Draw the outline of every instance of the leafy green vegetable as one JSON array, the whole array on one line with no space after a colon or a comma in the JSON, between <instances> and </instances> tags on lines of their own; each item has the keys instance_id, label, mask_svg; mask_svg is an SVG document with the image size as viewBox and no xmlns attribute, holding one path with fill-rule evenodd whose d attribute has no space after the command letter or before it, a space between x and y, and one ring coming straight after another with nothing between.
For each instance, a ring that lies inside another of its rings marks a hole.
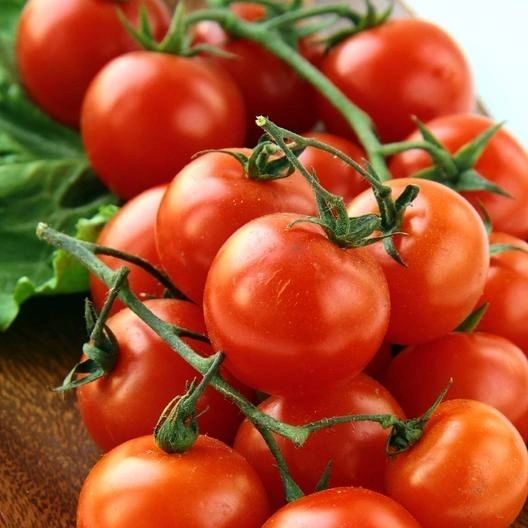
<instances>
[{"instance_id":1,"label":"leafy green vegetable","mask_svg":"<svg viewBox=\"0 0 528 528\"><path fill-rule=\"evenodd\" d=\"M27 97L17 82L13 48L15 26L25 0L0 0L0 277L0 331L6 329L17 316L20 304L33 295L79 292L87 289L87 273L80 265L60 251L55 251L36 238L35 229L38 222L43 221L56 228L88 240L94 240L102 226L115 211L114 207L103 207L117 200L100 184L86 160L79 136L76 132L57 123L40 111Z\"/></svg>"}]
</instances>

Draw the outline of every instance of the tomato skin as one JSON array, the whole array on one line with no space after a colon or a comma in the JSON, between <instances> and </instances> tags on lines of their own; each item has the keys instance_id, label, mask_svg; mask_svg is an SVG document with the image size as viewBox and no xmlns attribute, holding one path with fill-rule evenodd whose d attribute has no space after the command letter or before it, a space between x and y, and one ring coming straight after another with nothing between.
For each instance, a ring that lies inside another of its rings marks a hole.
<instances>
[{"instance_id":1,"label":"tomato skin","mask_svg":"<svg viewBox=\"0 0 528 528\"><path fill-rule=\"evenodd\" d=\"M382 382L400 402L408 416L417 417L424 413L452 378L453 383L444 399L472 399L491 405L500 411L516 426L524 440L528 440L527 434L528 428L528 360L520 349L504 338L491 334L476 332L472 333L451 333L432 342L409 347L399 353L390 364Z\"/></svg>"},{"instance_id":2,"label":"tomato skin","mask_svg":"<svg viewBox=\"0 0 528 528\"><path fill-rule=\"evenodd\" d=\"M97 240L98 244L117 249L140 257L146 260L156 267L161 268L160 262L154 239L155 224L158 208L167 186L162 185L143 192L123 206L102 230ZM122 266L130 267L128 282L132 291L140 298L161 297L165 287L145 271L134 265L113 257L100 255L100 260L114 270ZM90 284L91 296L96 308L100 311L106 298L108 288L99 280L94 275L90 275ZM120 300L115 300L110 313L114 314L125 306Z\"/></svg>"},{"instance_id":3,"label":"tomato skin","mask_svg":"<svg viewBox=\"0 0 528 528\"><path fill-rule=\"evenodd\" d=\"M453 191L440 184L430 181L408 178L386 182L396 198L408 184L415 184L421 188L418 196L404 214L401 230L407 235L394 237L395 245L407 267L402 266L388 255L381 244L373 244L367 248L380 264L386 276L391 296L391 318L386 338L390 343L409 344L429 341L450 332L467 317L475 306L483 291L489 263L487 236L481 219L469 203ZM349 214L353 216L378 211L372 191L365 191L353 200L348 208Z\"/></svg>"},{"instance_id":4,"label":"tomato skin","mask_svg":"<svg viewBox=\"0 0 528 528\"><path fill-rule=\"evenodd\" d=\"M253 220L234 233L221 248L210 269L204 293L204 312L208 332L214 348L225 351L227 368L243 382L266 393L280 395L323 391L358 374L376 352L384 337L390 310L386 281L377 263L363 250L345 250L334 245L328 240L319 226L303 222L290 226L300 216L287 213L277 213Z\"/></svg>"},{"instance_id":5,"label":"tomato skin","mask_svg":"<svg viewBox=\"0 0 528 528\"><path fill-rule=\"evenodd\" d=\"M172 398L185 392L189 381L202 378L129 309L125 308L108 320L108 326L116 335L119 345L119 357L113 370L106 376L77 389L78 406L84 423L93 439L102 450L106 451L127 440L152 432L160 414ZM199 400L198 412L210 409L199 417L200 432L231 442L242 420L242 416L236 407L210 386ZM199 308L190 303L173 299L146 300L146 306L156 315L166 321L200 333L205 333L203 317ZM183 338L194 350L204 356L212 355L212 348L204 342ZM241 389L239 384L224 372L228 380Z\"/></svg>"},{"instance_id":6,"label":"tomato skin","mask_svg":"<svg viewBox=\"0 0 528 528\"><path fill-rule=\"evenodd\" d=\"M350 37L331 50L322 64L322 71L352 101L370 115L383 142L398 141L408 135L415 127L411 117L416 116L424 122L442 115L472 111L475 105L472 76L465 58L455 42L439 27L419 19L402 19L389 21L377 27ZM331 132L344 136L351 136L351 129L333 107L321 97L319 106L322 119Z\"/></svg>"},{"instance_id":7,"label":"tomato skin","mask_svg":"<svg viewBox=\"0 0 528 528\"><path fill-rule=\"evenodd\" d=\"M501 233L490 233L490 244L510 244L525 250L521 251L511 250L492 256L490 260L490 266L484 292L479 304L489 302L488 309L478 326L479 330L494 333L508 339L517 345L528 357L528 302L528 253L528 244L520 239Z\"/></svg>"},{"instance_id":8,"label":"tomato skin","mask_svg":"<svg viewBox=\"0 0 528 528\"><path fill-rule=\"evenodd\" d=\"M350 486L359 486L382 492L384 487L384 479L386 460L386 443L389 433L378 424L371 422L359 422L339 425L313 433L304 445L299 448L285 438L274 435L293 478L306 494L313 493L328 461L332 462L329 487ZM355 414L392 414L404 419L404 413L396 401L383 386L364 374L360 374L343 386L314 397L271 397L258 406L264 413L286 423L300 425L328 417ZM264 484L273 506L278 507L284 504L284 491L275 462L261 435L249 421L245 420L237 433L234 448L243 455L256 470Z\"/></svg>"},{"instance_id":9,"label":"tomato skin","mask_svg":"<svg viewBox=\"0 0 528 528\"><path fill-rule=\"evenodd\" d=\"M508 528L521 510L528 494L528 456L524 442L515 428L500 412L485 404L470 400L451 400L441 404L427 424L422 438L410 449L391 459L387 467L387 491L390 496L405 507L426 528L467 528L471 526L482 528Z\"/></svg>"},{"instance_id":10,"label":"tomato skin","mask_svg":"<svg viewBox=\"0 0 528 528\"><path fill-rule=\"evenodd\" d=\"M330 528L422 528L402 506L388 497L370 490L359 488L343 487L325 490L302 498L285 506L278 511L264 524L262 528L305 528L309 527Z\"/></svg>"},{"instance_id":11,"label":"tomato skin","mask_svg":"<svg viewBox=\"0 0 528 528\"><path fill-rule=\"evenodd\" d=\"M243 457L221 442L206 436L201 436L190 450L182 454L167 454L156 446L151 435L133 439L117 447L106 455L94 466L83 485L80 496L77 513L77 528L173 528L177 526L192 528L259 528L269 515L269 508L265 491L256 474Z\"/></svg>"},{"instance_id":12,"label":"tomato skin","mask_svg":"<svg viewBox=\"0 0 528 528\"><path fill-rule=\"evenodd\" d=\"M358 194L370 186L363 177L350 166L341 160L330 154L314 147L308 147L298 158L306 168L315 172L322 186L332 193L343 197L346 204ZM331 134L319 132L304 133L305 137L311 138L330 145L346 154L359 164L363 164L366 157L365 151L347 139Z\"/></svg>"},{"instance_id":13,"label":"tomato skin","mask_svg":"<svg viewBox=\"0 0 528 528\"><path fill-rule=\"evenodd\" d=\"M59 0L29 0L22 12L18 28L16 47L17 63L23 83L33 100L56 120L73 127L79 126L82 101L89 84L102 67L116 57L139 48L118 19L116 12L117 5L134 25L138 23L140 6L144 5L147 10L155 38L161 40L169 27L170 13L162 0L132 0L122 3L100 0L77 0L70 2Z\"/></svg>"},{"instance_id":14,"label":"tomato skin","mask_svg":"<svg viewBox=\"0 0 528 528\"><path fill-rule=\"evenodd\" d=\"M217 252L230 235L243 225L253 219L274 212L287 211L310 215L315 214L316 208L314 194L308 183L298 174L274 181L261 182L250 179L244 172L241 166L232 156L220 153L208 153L194 160L178 173L172 182L160 206L156 230L157 246L163 267L179 288L194 301L201 304L208 270ZM250 155L251 150L245 149L240 152Z\"/></svg>"},{"instance_id":15,"label":"tomato skin","mask_svg":"<svg viewBox=\"0 0 528 528\"><path fill-rule=\"evenodd\" d=\"M478 209L483 206L489 215L495 230L505 232L524 239L528 237L528 155L522 146L505 130L499 130L491 139L475 166L476 170L485 178L497 185L511 195L514 199L487 192L472 192L460 193ZM496 122L487 117L470 114L444 116L425 124L446 148L449 152L454 153ZM431 159L424 151L412 150L396 155L390 163L390 170L394 177L409 177L418 171L431 166ZM420 134L416 131L408 138L412 140L421 139Z\"/></svg>"},{"instance_id":16,"label":"tomato skin","mask_svg":"<svg viewBox=\"0 0 528 528\"><path fill-rule=\"evenodd\" d=\"M81 126L83 141L91 163L105 184L122 198L128 199L155 185L169 182L194 154L200 150L239 146L245 141L245 110L239 91L227 75L206 65L204 61L157 53L139 51L122 56L108 64L96 77L89 88L83 105Z\"/></svg>"}]
</instances>

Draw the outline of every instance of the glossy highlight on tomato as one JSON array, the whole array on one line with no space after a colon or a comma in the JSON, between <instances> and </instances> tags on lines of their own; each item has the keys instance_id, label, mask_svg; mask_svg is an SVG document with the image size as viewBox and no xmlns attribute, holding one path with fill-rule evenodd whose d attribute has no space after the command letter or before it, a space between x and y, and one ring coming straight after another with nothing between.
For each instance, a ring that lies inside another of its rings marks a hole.
<instances>
[{"instance_id":1,"label":"glossy highlight on tomato","mask_svg":"<svg viewBox=\"0 0 528 528\"><path fill-rule=\"evenodd\" d=\"M77 528L179 528L260 528L270 513L265 490L255 473L243 457L221 442L206 436L200 436L191 449L182 454L165 452L156 446L152 436L143 436L124 443L105 455L92 469L82 487L77 512Z\"/></svg>"},{"instance_id":2,"label":"glossy highlight on tomato","mask_svg":"<svg viewBox=\"0 0 528 528\"><path fill-rule=\"evenodd\" d=\"M358 374L375 354L384 337L389 317L390 303L385 278L378 264L364 249L343 249L331 243L319 226L304 222L292 225L300 216L287 213L276 213L253 220L234 233L223 245L210 268L204 295L204 312L208 332L214 348L221 350L226 354L226 367L243 382L266 393L279 395L318 392L348 380Z\"/></svg>"},{"instance_id":3,"label":"glossy highlight on tomato","mask_svg":"<svg viewBox=\"0 0 528 528\"><path fill-rule=\"evenodd\" d=\"M18 27L16 47L17 64L23 84L32 98L43 110L62 123L74 127L79 127L82 101L90 83L100 69L117 56L140 48L127 32L117 15L116 8L120 8L128 20L134 25L138 24L140 6L146 8L155 39L161 40L169 27L170 15L167 7L162 0L129 0L125 2L116 2L108 0L28 0L22 13Z\"/></svg>"}]
</instances>

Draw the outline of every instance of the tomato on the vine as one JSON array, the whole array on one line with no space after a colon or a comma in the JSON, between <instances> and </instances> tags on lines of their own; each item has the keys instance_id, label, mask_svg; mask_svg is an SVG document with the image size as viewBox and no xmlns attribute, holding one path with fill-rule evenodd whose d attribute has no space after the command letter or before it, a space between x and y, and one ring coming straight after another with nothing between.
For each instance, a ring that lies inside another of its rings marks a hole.
<instances>
[{"instance_id":1,"label":"tomato on the vine","mask_svg":"<svg viewBox=\"0 0 528 528\"><path fill-rule=\"evenodd\" d=\"M522 146L505 130L499 130L491 139L475 165L475 171L510 195L509 197L483 191L474 191L461 193L478 209L484 208L489 216L495 230L511 234L524 239L528 237L528 155ZM494 121L487 117L471 114L443 116L427 123L426 126L450 153L454 153L493 125ZM432 163L430 156L422 150L410 150L395 156L390 164L391 172L395 178L408 177L423 169L430 167ZM421 137L417 130L407 139L415 140Z\"/></svg>"},{"instance_id":2,"label":"tomato on the vine","mask_svg":"<svg viewBox=\"0 0 528 528\"><path fill-rule=\"evenodd\" d=\"M127 32L117 15L116 9L120 8L132 24L138 24L140 7L146 8L155 39L161 40L168 28L170 20L168 8L162 0L131 0L124 2L97 0L29 0L21 14L16 42L17 65L24 85L30 95L43 110L62 123L74 127L79 127L82 100L91 81L102 67L116 57L140 48Z\"/></svg>"},{"instance_id":3,"label":"tomato on the vine","mask_svg":"<svg viewBox=\"0 0 528 528\"><path fill-rule=\"evenodd\" d=\"M471 400L451 400L441 404L426 425L421 439L408 450L391 458L387 466L387 493L402 505L426 528L467 528L471 526L482 528L508 528L521 511L528 494L528 454L523 440L510 421L494 408L483 403Z\"/></svg>"},{"instance_id":4,"label":"tomato on the vine","mask_svg":"<svg viewBox=\"0 0 528 528\"><path fill-rule=\"evenodd\" d=\"M265 491L255 472L242 456L218 440L201 435L191 449L183 453L166 453L156 446L152 436L143 436L124 443L105 455L92 469L82 487L77 510L77 528L212 528L260 528L269 515L269 507Z\"/></svg>"},{"instance_id":5,"label":"tomato on the vine","mask_svg":"<svg viewBox=\"0 0 528 528\"><path fill-rule=\"evenodd\" d=\"M483 292L489 261L487 236L482 220L470 204L458 194L445 186L431 181L408 178L386 182L396 197L411 183L421 188L417 197L404 213L402 223L399 229L403 234L393 236L394 244L405 264L401 265L388 255L382 244L373 244L365 249L373 254L381 265L386 276L391 296L391 312L387 338L390 343L409 344L430 341L455 329L471 312ZM379 211L372 191L365 191L353 200L347 210L352 217Z\"/></svg>"},{"instance_id":6,"label":"tomato on the vine","mask_svg":"<svg viewBox=\"0 0 528 528\"><path fill-rule=\"evenodd\" d=\"M225 73L208 65L200 59L191 59L167 54L140 51L127 54L112 61L96 77L90 86L83 104L81 126L83 141L90 161L105 184L120 197L127 199L152 186L169 182L196 152L206 149L242 146L245 135L245 109L239 90Z\"/></svg>"},{"instance_id":7,"label":"tomato on the vine","mask_svg":"<svg viewBox=\"0 0 528 528\"><path fill-rule=\"evenodd\" d=\"M201 376L129 309L125 308L110 318L106 323L116 337L119 347L118 359L113 369L106 375L77 389L77 399L83 421L95 442L106 451L127 440L152 432L165 406L176 396L185 392L189 382ZM228 442L232 440L243 418L238 408L213 388L209 386L200 398L197 408L199 413L205 411L198 418L201 432ZM190 303L173 299L147 300L145 304L157 317L167 322L198 333L206 333L200 308ZM203 356L210 356L213 351L209 345L193 339L183 338L195 351ZM227 372L222 371L226 378L240 388L239 384Z\"/></svg>"},{"instance_id":8,"label":"tomato on the vine","mask_svg":"<svg viewBox=\"0 0 528 528\"><path fill-rule=\"evenodd\" d=\"M386 460L386 444L389 432L374 422L362 422L341 424L312 433L307 441L301 447L297 447L290 441L276 434L275 438L292 477L305 493L314 492L327 464L331 463L329 487L348 486L359 486L383 492ZM358 414L390 414L403 419L403 412L397 402L382 385L365 375L360 374L342 386L314 396L271 397L259 405L260 410L273 418L292 425L302 425L328 417ZM284 505L284 489L274 459L259 432L247 419L240 428L235 439L234 448L241 453L256 470L265 486L273 506Z\"/></svg>"},{"instance_id":9,"label":"tomato on the vine","mask_svg":"<svg viewBox=\"0 0 528 528\"><path fill-rule=\"evenodd\" d=\"M201 303L207 274L214 257L227 238L240 227L254 218L276 212L296 212L300 214L314 214L316 207L313 192L307 182L297 173L286 178L270 181L259 181L251 179L244 171L240 163L230 155L223 153L207 153L194 160L178 173L171 183L159 209L156 231L157 245L162 265L177 286L188 296L196 302ZM245 149L237 152L249 156L252 151Z\"/></svg>"},{"instance_id":10,"label":"tomato on the vine","mask_svg":"<svg viewBox=\"0 0 528 528\"><path fill-rule=\"evenodd\" d=\"M278 511L264 524L262 528L387 528L421 528L420 524L400 505L395 501L379 493L360 488L343 487L330 489L304 497L285 506Z\"/></svg>"},{"instance_id":11,"label":"tomato on the vine","mask_svg":"<svg viewBox=\"0 0 528 528\"><path fill-rule=\"evenodd\" d=\"M390 305L386 280L378 264L364 249L343 249L330 242L320 227L310 223L291 224L299 219L299 214L276 213L253 220L234 233L220 249L209 271L204 294L204 312L208 332L214 347L226 353L226 366L244 383L271 394L287 394L319 392L335 384L349 380L363 369L376 352L384 337L389 317Z\"/></svg>"},{"instance_id":12,"label":"tomato on the vine","mask_svg":"<svg viewBox=\"0 0 528 528\"><path fill-rule=\"evenodd\" d=\"M475 103L472 78L467 61L455 42L440 27L419 19L397 19L349 37L331 50L322 64L322 71L349 99L365 111L373 120L381 139L385 142L401 140L414 129L413 115L422 120L429 120L442 115L472 111ZM319 98L322 119L330 131L344 136L351 135L351 129L340 114L324 98Z\"/></svg>"},{"instance_id":13,"label":"tomato on the vine","mask_svg":"<svg viewBox=\"0 0 528 528\"><path fill-rule=\"evenodd\" d=\"M122 251L142 258L157 267L161 267L154 237L156 217L160 203L167 186L159 186L143 192L122 207L103 229L97 239L98 244ZM162 297L165 287L148 273L139 267L114 257L101 255L100 260L113 269L123 266L129 267L128 283L132 291L141 298ZM100 311L105 301L108 291L107 287L93 275L90 275L90 287L92 299L96 308ZM115 313L125 305L117 298L109 313Z\"/></svg>"}]
</instances>

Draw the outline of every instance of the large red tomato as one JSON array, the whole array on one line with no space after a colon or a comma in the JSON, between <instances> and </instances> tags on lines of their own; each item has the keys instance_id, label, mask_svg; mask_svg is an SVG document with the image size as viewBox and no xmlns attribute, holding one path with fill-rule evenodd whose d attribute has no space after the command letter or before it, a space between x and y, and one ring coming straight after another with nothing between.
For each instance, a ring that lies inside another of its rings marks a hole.
<instances>
[{"instance_id":1,"label":"large red tomato","mask_svg":"<svg viewBox=\"0 0 528 528\"><path fill-rule=\"evenodd\" d=\"M469 400L451 400L441 404L426 425L422 438L410 449L392 458L387 466L387 490L389 495L402 505L426 528L508 528L520 512L528 495L528 455L525 444L514 426L496 409L480 402Z\"/></svg>"},{"instance_id":2,"label":"large red tomato","mask_svg":"<svg viewBox=\"0 0 528 528\"><path fill-rule=\"evenodd\" d=\"M82 418L90 434L99 447L106 451L127 440L152 432L158 419L166 405L176 396L185 392L190 381L201 378L199 374L189 365L129 309L125 308L108 320L108 326L115 335L119 345L119 356L114 368L105 376L81 387L77 391L78 403ZM232 440L242 419L237 407L209 386L199 400L198 412L206 411L199 418L200 431L228 442ZM202 315L199 308L190 303L172 299L146 300L146 306L162 320L199 333L205 332ZM212 355L212 350L209 345L195 340L183 338L194 350L204 356Z\"/></svg>"},{"instance_id":3,"label":"large red tomato","mask_svg":"<svg viewBox=\"0 0 528 528\"><path fill-rule=\"evenodd\" d=\"M468 192L462 193L470 202L479 208L484 207L489 215L494 229L523 238L528 238L528 155L522 146L505 130L499 130L490 140L474 168L484 177L510 194L511 198L488 192ZM490 118L471 114L444 116L425 124L450 153L454 153L494 124ZM422 150L410 150L394 157L390 165L390 169L394 177L408 177L432 164L430 156ZM408 139L415 140L421 138L420 134L416 131Z\"/></svg>"},{"instance_id":4,"label":"large red tomato","mask_svg":"<svg viewBox=\"0 0 528 528\"><path fill-rule=\"evenodd\" d=\"M424 413L452 378L453 384L444 399L455 399L460 398L477 400L488 404L498 409L514 424L522 435L528 435L528 360L520 349L504 338L490 334L476 332L474 333L451 333L436 340L425 344L411 346L399 353L389 366L383 379L384 383L401 404L408 416L417 417Z\"/></svg>"},{"instance_id":5,"label":"large red tomato","mask_svg":"<svg viewBox=\"0 0 528 528\"><path fill-rule=\"evenodd\" d=\"M240 92L227 75L206 65L203 61L158 53L140 51L125 55L109 63L96 77L90 86L83 104L81 125L83 141L90 161L105 184L121 197L127 199L152 186L170 181L196 152L206 149L242 146L245 135L245 111Z\"/></svg>"},{"instance_id":6,"label":"large red tomato","mask_svg":"<svg viewBox=\"0 0 528 528\"><path fill-rule=\"evenodd\" d=\"M371 116L383 142L401 140L415 128L411 116L416 116L422 120L429 120L442 115L472 111L475 103L472 77L466 60L456 43L439 27L419 19L404 19L390 21L379 26L350 37L332 49L322 64L322 72L342 90L345 95ZM350 128L338 112L321 96L320 101L321 116L330 131L345 136L351 133Z\"/></svg>"},{"instance_id":7,"label":"large red tomato","mask_svg":"<svg viewBox=\"0 0 528 528\"><path fill-rule=\"evenodd\" d=\"M349 486L359 486L383 492L386 458L386 443L389 432L375 422L359 422L339 425L313 433L302 447L298 448L291 442L283 437L275 435L276 440L293 478L306 494L314 492L327 464L332 463L328 487ZM259 406L264 413L283 422L295 425L301 425L329 417L356 414L389 414L404 418L402 410L386 389L368 376L361 374L343 386L314 397L271 397ZM257 471L267 490L273 506L281 506L284 502L284 490L274 459L262 437L254 426L246 420L239 429L234 446Z\"/></svg>"},{"instance_id":8,"label":"large red tomato","mask_svg":"<svg viewBox=\"0 0 528 528\"><path fill-rule=\"evenodd\" d=\"M478 329L505 337L517 345L528 357L528 244L520 239L501 233L490 233L490 244L504 244L516 247L521 250L510 249L491 256L488 275L483 295L478 304L489 303L488 309L478 326Z\"/></svg>"},{"instance_id":9,"label":"large red tomato","mask_svg":"<svg viewBox=\"0 0 528 528\"><path fill-rule=\"evenodd\" d=\"M143 436L126 442L108 453L94 466L83 485L79 499L77 514L77 528L84 528L250 528L260 528L269 515L269 508L265 490L254 471L242 456L218 440L201 435L191 449L181 454L168 454L157 447L151 436Z\"/></svg>"},{"instance_id":10,"label":"large red tomato","mask_svg":"<svg viewBox=\"0 0 528 528\"><path fill-rule=\"evenodd\" d=\"M330 489L304 497L287 505L278 511L264 524L262 528L421 528L420 524L400 505L390 498L375 492L360 488L343 488Z\"/></svg>"},{"instance_id":11,"label":"large red tomato","mask_svg":"<svg viewBox=\"0 0 528 528\"><path fill-rule=\"evenodd\" d=\"M364 249L343 249L330 242L319 226L306 223L291 224L300 217L294 214L276 213L253 220L234 233L221 248L210 269L204 295L204 310L208 332L214 348L225 352L227 367L246 384L271 394L296 394L323 391L358 374L375 354L385 335L390 309L389 297L385 278L378 264Z\"/></svg>"},{"instance_id":12,"label":"large red tomato","mask_svg":"<svg viewBox=\"0 0 528 528\"><path fill-rule=\"evenodd\" d=\"M253 219L270 213L283 211L309 215L314 214L316 208L314 194L307 182L297 173L286 178L272 181L258 181L250 179L241 166L232 156L221 153L208 153L191 162L172 181L159 209L156 231L158 251L164 268L179 288L196 302L202 303L204 286L209 268L217 252L229 236L241 226ZM239 152L249 155L251 151L245 150Z\"/></svg>"},{"instance_id":13,"label":"large red tomato","mask_svg":"<svg viewBox=\"0 0 528 528\"><path fill-rule=\"evenodd\" d=\"M142 258L159 268L160 264L154 234L156 217L161 200L167 186L158 186L142 193L123 206L101 232L97 240L98 244L117 249ZM107 265L113 269L125 266L131 270L128 276L128 283L133 292L141 298L161 297L164 291L164 287L148 273L137 266L113 257L101 255L99 258ZM91 295L97 310L101 309L107 296L108 288L92 274L90 280ZM117 299L113 305L111 313L115 313L123 307L123 303Z\"/></svg>"},{"instance_id":14,"label":"large red tomato","mask_svg":"<svg viewBox=\"0 0 528 528\"><path fill-rule=\"evenodd\" d=\"M43 110L59 121L73 127L79 127L81 106L88 85L102 67L114 58L140 47L129 35L117 17L117 8L121 8L126 16L135 26L138 22L140 6L144 6L148 13L155 37L160 41L169 26L170 16L163 0L129 0L125 2L105 0L31 0L26 3L19 22L16 47L17 63L23 83L30 95Z\"/></svg>"},{"instance_id":15,"label":"large red tomato","mask_svg":"<svg viewBox=\"0 0 528 528\"><path fill-rule=\"evenodd\" d=\"M387 337L390 343L407 344L423 342L442 336L457 327L470 313L475 306L483 291L489 263L487 236L481 219L469 203L451 189L435 182L408 178L387 182L396 198L408 184L418 185L420 189L418 196L404 214L400 229L405 235L395 236L394 243L406 265L402 266L388 255L381 244L374 244L367 248L376 258L381 265L386 276L391 296L391 316ZM355 216L379 211L372 191L365 191L352 201L348 209L350 215Z\"/></svg>"}]
</instances>

